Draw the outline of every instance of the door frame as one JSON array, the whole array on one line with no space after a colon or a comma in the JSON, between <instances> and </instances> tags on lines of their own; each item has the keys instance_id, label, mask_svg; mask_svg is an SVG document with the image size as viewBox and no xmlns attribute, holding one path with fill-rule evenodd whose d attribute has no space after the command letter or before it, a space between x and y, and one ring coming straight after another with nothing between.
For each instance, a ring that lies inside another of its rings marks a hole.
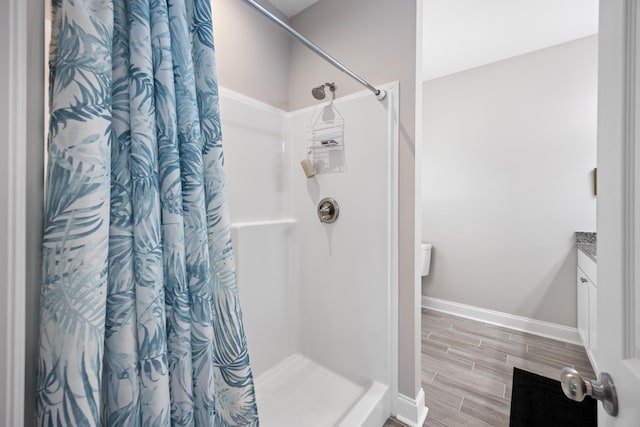
<instances>
[{"instance_id":1,"label":"door frame","mask_svg":"<svg viewBox=\"0 0 640 427\"><path fill-rule=\"evenodd\" d=\"M39 303L41 268L41 242L44 196L43 166L44 162L44 15L45 2L41 0L8 0L0 17L0 34L5 42L0 45L0 104L0 137L4 142L4 150L0 158L0 287L0 425L31 425L35 402L32 398L35 388Z\"/></svg>"},{"instance_id":2,"label":"door frame","mask_svg":"<svg viewBox=\"0 0 640 427\"><path fill-rule=\"evenodd\" d=\"M0 69L0 92L2 100L0 106L0 133L4 142L4 152L0 161L0 194L2 198L0 205L0 233L3 237L0 241L0 273L2 282L0 290L0 381L0 425L23 425L24 415L25 335L26 233L26 188L27 174L26 151L27 131L27 29L27 3L20 0L9 0L4 14L0 14L0 36L7 42L0 45L0 55L3 59Z\"/></svg>"}]
</instances>

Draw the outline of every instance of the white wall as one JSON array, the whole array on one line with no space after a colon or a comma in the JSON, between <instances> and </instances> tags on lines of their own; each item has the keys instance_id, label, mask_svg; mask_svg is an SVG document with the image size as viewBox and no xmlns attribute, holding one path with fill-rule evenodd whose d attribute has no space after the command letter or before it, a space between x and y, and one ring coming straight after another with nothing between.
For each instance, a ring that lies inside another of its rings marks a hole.
<instances>
[{"instance_id":1,"label":"white wall","mask_svg":"<svg viewBox=\"0 0 640 427\"><path fill-rule=\"evenodd\" d=\"M225 164L224 170L228 189L228 199L232 222L268 221L281 219L290 217L291 205L291 190L289 164L290 149L286 141L286 113L283 111L221 87L220 105Z\"/></svg>"},{"instance_id":2,"label":"white wall","mask_svg":"<svg viewBox=\"0 0 640 427\"><path fill-rule=\"evenodd\" d=\"M429 296L568 326L576 325L576 257L573 232L596 230L596 199L592 194L591 170L596 166L597 36L592 36L424 83L423 239L434 244L431 273L423 282L423 294Z\"/></svg>"},{"instance_id":3,"label":"white wall","mask_svg":"<svg viewBox=\"0 0 640 427\"><path fill-rule=\"evenodd\" d=\"M416 179L419 169L416 163L416 152L421 149L415 146L416 124L416 91L417 19L422 17L421 0L381 1L359 0L322 0L290 19L292 26L312 40L322 48L374 85L396 80L400 81L399 206L399 263L399 305L400 309L399 330L399 385L401 393L414 398L420 390L420 352L418 308L420 294L415 258L420 233L415 230L419 227L419 206L416 202ZM295 40L291 45L290 93L290 109L296 109L317 103L310 94L311 88L327 81L337 83L339 96L362 90L362 86L311 52Z\"/></svg>"},{"instance_id":4,"label":"white wall","mask_svg":"<svg viewBox=\"0 0 640 427\"><path fill-rule=\"evenodd\" d=\"M301 352L299 293L300 282L293 280L296 222L292 220L274 220L248 223L234 223L232 227L233 246L237 270L239 297L243 313L243 325L245 329L253 376L257 378L290 356Z\"/></svg>"},{"instance_id":5,"label":"white wall","mask_svg":"<svg viewBox=\"0 0 640 427\"><path fill-rule=\"evenodd\" d=\"M216 53L216 62L219 84L222 86L284 110L288 110L289 98L288 78L289 74L289 36L270 21L242 1L236 0L212 0L212 7ZM258 0L259 3L286 22L289 20L266 0Z\"/></svg>"},{"instance_id":6,"label":"white wall","mask_svg":"<svg viewBox=\"0 0 640 427\"><path fill-rule=\"evenodd\" d=\"M291 215L292 195L290 177L290 150L286 136L287 128L285 112L221 87L220 105L225 155L225 173L227 185L227 194L232 223L232 233L237 270L238 287L249 351L254 376L260 375L290 355L300 351L300 346L297 291L298 285L293 279L293 253L295 241L295 222L290 221Z\"/></svg>"}]
</instances>

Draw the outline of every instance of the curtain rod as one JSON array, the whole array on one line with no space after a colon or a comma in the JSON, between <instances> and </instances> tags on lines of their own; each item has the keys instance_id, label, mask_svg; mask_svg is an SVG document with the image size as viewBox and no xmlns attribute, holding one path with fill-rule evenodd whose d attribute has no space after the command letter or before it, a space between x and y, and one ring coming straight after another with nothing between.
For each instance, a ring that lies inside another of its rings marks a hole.
<instances>
[{"instance_id":1,"label":"curtain rod","mask_svg":"<svg viewBox=\"0 0 640 427\"><path fill-rule=\"evenodd\" d=\"M246 3L261 13L275 23L318 55L337 68L357 81L375 94L378 100L383 100L386 96L386 92L375 87L349 69L344 65L323 50L303 35L298 32L286 23L259 4L253 0L242 0Z\"/></svg>"}]
</instances>

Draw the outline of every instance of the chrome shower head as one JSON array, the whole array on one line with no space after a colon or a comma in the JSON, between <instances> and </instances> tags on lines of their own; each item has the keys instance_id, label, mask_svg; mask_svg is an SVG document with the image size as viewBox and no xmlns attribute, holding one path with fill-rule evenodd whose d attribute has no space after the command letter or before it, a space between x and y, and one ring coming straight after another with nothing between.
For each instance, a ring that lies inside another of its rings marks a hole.
<instances>
[{"instance_id":1,"label":"chrome shower head","mask_svg":"<svg viewBox=\"0 0 640 427\"><path fill-rule=\"evenodd\" d=\"M320 100L324 99L326 96L325 90L325 86L328 87L333 96L334 99L335 97L336 86L335 83L325 83L321 85L312 89L312 94L315 99Z\"/></svg>"},{"instance_id":2,"label":"chrome shower head","mask_svg":"<svg viewBox=\"0 0 640 427\"><path fill-rule=\"evenodd\" d=\"M314 98L318 100L321 100L325 98L326 96L324 88L324 85L320 85L322 86L314 87L311 92Z\"/></svg>"}]
</instances>

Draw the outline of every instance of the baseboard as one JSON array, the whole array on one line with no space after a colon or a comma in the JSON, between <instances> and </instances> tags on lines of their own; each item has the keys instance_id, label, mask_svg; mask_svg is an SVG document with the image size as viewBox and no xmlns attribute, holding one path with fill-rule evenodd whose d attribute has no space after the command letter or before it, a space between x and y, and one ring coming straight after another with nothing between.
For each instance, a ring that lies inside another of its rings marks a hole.
<instances>
[{"instance_id":1,"label":"baseboard","mask_svg":"<svg viewBox=\"0 0 640 427\"><path fill-rule=\"evenodd\" d=\"M525 332L544 337L575 344L582 345L576 328L569 327L501 312L491 310L458 303L431 297L422 296L422 307L479 321L516 330Z\"/></svg>"},{"instance_id":2,"label":"baseboard","mask_svg":"<svg viewBox=\"0 0 640 427\"><path fill-rule=\"evenodd\" d=\"M401 422L411 427L422 427L427 417L428 409L425 405L425 397L424 390L421 388L416 398L414 399L400 393L398 393L396 401L396 412L395 417Z\"/></svg>"},{"instance_id":3,"label":"baseboard","mask_svg":"<svg viewBox=\"0 0 640 427\"><path fill-rule=\"evenodd\" d=\"M598 367L597 361L593 352L591 349L585 348L589 361L590 362L592 367L595 374L599 377L600 373L600 371Z\"/></svg>"}]
</instances>

